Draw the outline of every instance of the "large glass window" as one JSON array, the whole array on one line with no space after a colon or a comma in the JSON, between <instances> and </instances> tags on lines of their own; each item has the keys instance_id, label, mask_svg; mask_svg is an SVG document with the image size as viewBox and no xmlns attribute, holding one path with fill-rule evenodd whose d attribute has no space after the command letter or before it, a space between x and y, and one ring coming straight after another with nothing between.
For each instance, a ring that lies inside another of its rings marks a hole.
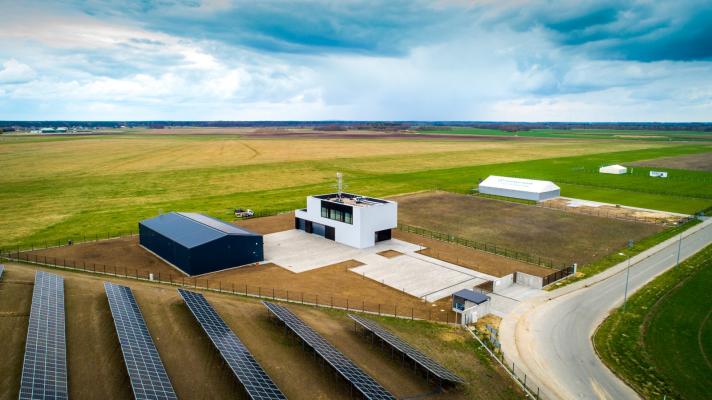
<instances>
[{"instance_id":1,"label":"large glass window","mask_svg":"<svg viewBox=\"0 0 712 400\"><path fill-rule=\"evenodd\" d=\"M325 202L322 202L321 211L321 217L341 222L352 224L353 220L352 211L350 207L339 204L333 204Z\"/></svg>"}]
</instances>

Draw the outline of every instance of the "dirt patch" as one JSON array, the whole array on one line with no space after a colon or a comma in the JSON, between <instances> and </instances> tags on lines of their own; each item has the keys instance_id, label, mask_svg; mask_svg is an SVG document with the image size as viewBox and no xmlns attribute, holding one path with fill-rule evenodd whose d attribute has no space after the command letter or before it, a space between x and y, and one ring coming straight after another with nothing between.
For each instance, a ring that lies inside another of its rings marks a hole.
<instances>
[{"instance_id":1,"label":"dirt patch","mask_svg":"<svg viewBox=\"0 0 712 400\"><path fill-rule=\"evenodd\" d=\"M609 218L615 218L634 221L643 223L658 224L669 226L673 226L683 219L682 217L661 211L651 211L641 210L625 207L617 207L614 205L600 205L592 206L580 201L572 201L568 199L558 198L542 202L540 206L553 208L569 212L578 213L595 216Z\"/></svg>"},{"instance_id":2,"label":"dirt patch","mask_svg":"<svg viewBox=\"0 0 712 400\"><path fill-rule=\"evenodd\" d=\"M643 166L661 168L681 169L703 171L712 171L712 153L701 153L697 154L686 155L671 157L666 157L629 163L625 164L632 166Z\"/></svg>"},{"instance_id":3,"label":"dirt patch","mask_svg":"<svg viewBox=\"0 0 712 400\"><path fill-rule=\"evenodd\" d=\"M393 258L404 254L395 250L386 250L384 251L378 252L377 254L382 256L386 258Z\"/></svg>"},{"instance_id":4,"label":"dirt patch","mask_svg":"<svg viewBox=\"0 0 712 400\"><path fill-rule=\"evenodd\" d=\"M289 299L330 305L406 315L422 318L454 321L454 313L450 312L449 297L429 305L420 299L349 271L353 268L362 264L354 260L349 260L336 264L297 274L273 264L254 265L207 274L196 278L188 278L139 246L137 236L34 251L29 254L30 259L37 257L42 262L46 256L48 261L80 266L87 265L89 271L94 268L98 271L118 271L119 275L147 277L152 273L155 279L175 282L191 286L216 288L259 295L275 296Z\"/></svg>"},{"instance_id":5,"label":"dirt patch","mask_svg":"<svg viewBox=\"0 0 712 400\"><path fill-rule=\"evenodd\" d=\"M53 273L64 276L67 317L68 360L70 397L75 398L131 398L131 391L102 283L107 280L131 287L174 387L179 398L233 398L241 392L240 387L194 319L174 288L150 283L51 269ZM331 375L329 369L269 318L265 307L257 301L224 294L206 293L207 298L230 327L246 345L264 369L290 399L350 399L348 387ZM394 320L397 325L412 324L404 333L412 343L464 376L470 383L467 387L433 396L438 399L493 398L519 398L515 385L488 360L482 360L468 347L463 345L467 339L464 332L455 327ZM341 312L290 305L288 306L383 385L399 397L429 393L433 389L407 367L355 333L353 326ZM27 316L21 317L15 323L0 315L1 352L0 398L17 398L27 324ZM37 267L10 263L0 284L0 310L27 315L30 307L33 276Z\"/></svg>"},{"instance_id":6,"label":"dirt patch","mask_svg":"<svg viewBox=\"0 0 712 400\"><path fill-rule=\"evenodd\" d=\"M294 229L294 212L271 216L254 218L235 220L234 224L251 230L255 232L263 235Z\"/></svg>"},{"instance_id":7,"label":"dirt patch","mask_svg":"<svg viewBox=\"0 0 712 400\"><path fill-rule=\"evenodd\" d=\"M29 320L34 277L34 271L19 270L6 266L3 276L0 280L0 339L0 372L0 399L18 399L26 336Z\"/></svg>"},{"instance_id":8,"label":"dirt patch","mask_svg":"<svg viewBox=\"0 0 712 400\"><path fill-rule=\"evenodd\" d=\"M424 255L435 258L454 264L497 277L501 277L517 271L539 276L545 276L552 273L553 269L541 267L531 264L473 249L468 247L421 236L414 233L406 232L394 229L393 234L395 238L417 244L425 248L417 252Z\"/></svg>"},{"instance_id":9,"label":"dirt patch","mask_svg":"<svg viewBox=\"0 0 712 400\"><path fill-rule=\"evenodd\" d=\"M395 198L399 203L399 222L453 235L482 243L486 242L512 250L551 260L558 266L575 262L584 265L607 255L625 246L628 239L638 240L664 230L663 226L594 216L549 209L529 205L445 192L429 192Z\"/></svg>"},{"instance_id":10,"label":"dirt patch","mask_svg":"<svg viewBox=\"0 0 712 400\"><path fill-rule=\"evenodd\" d=\"M492 314L488 314L483 317L479 318L475 324L476 329L480 332L484 334L488 334L487 325L491 326L495 329L498 329L502 319L501 317Z\"/></svg>"},{"instance_id":11,"label":"dirt patch","mask_svg":"<svg viewBox=\"0 0 712 400\"><path fill-rule=\"evenodd\" d=\"M97 241L39 250L23 253L34 260L46 261L50 263L71 266L78 268L127 275L146 277L152 272L156 278L160 277L164 279L169 276L177 277L184 276L182 272L172 267L140 246L138 240L138 236L129 236L121 238Z\"/></svg>"}]
</instances>

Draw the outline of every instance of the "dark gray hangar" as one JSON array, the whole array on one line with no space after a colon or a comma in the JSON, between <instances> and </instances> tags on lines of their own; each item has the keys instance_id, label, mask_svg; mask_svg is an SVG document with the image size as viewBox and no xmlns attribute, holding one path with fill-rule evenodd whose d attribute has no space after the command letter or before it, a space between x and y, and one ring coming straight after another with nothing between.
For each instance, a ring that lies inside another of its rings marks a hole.
<instances>
[{"instance_id":1,"label":"dark gray hangar","mask_svg":"<svg viewBox=\"0 0 712 400\"><path fill-rule=\"evenodd\" d=\"M189 275L198 275L234 267L255 263L264 260L263 245L263 237L256 233L201 214L177 212L172 212L139 222L140 244L150 251Z\"/></svg>"}]
</instances>

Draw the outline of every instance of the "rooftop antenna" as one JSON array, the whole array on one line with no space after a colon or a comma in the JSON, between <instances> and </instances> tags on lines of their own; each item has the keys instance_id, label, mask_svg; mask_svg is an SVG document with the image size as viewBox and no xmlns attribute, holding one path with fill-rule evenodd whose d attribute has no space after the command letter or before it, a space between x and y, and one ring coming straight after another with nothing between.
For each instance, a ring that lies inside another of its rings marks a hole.
<instances>
[{"instance_id":1,"label":"rooftop antenna","mask_svg":"<svg viewBox=\"0 0 712 400\"><path fill-rule=\"evenodd\" d=\"M338 172L336 173L337 181L337 195L340 200L342 196L343 183L342 174L343 173Z\"/></svg>"}]
</instances>

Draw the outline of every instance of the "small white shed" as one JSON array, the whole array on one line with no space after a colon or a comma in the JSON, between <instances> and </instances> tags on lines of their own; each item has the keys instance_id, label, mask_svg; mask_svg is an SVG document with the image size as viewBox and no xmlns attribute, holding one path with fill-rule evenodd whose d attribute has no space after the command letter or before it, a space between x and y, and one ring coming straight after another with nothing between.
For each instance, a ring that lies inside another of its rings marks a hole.
<instances>
[{"instance_id":1,"label":"small white shed","mask_svg":"<svg viewBox=\"0 0 712 400\"><path fill-rule=\"evenodd\" d=\"M624 166L620 165L616 164L614 165L604 166L599 168L599 173L612 174L626 174L628 169Z\"/></svg>"},{"instance_id":2,"label":"small white shed","mask_svg":"<svg viewBox=\"0 0 712 400\"><path fill-rule=\"evenodd\" d=\"M543 201L560 196L560 188L552 182L548 181L496 176L492 175L480 183L478 189L480 193L506 197L516 198L537 201Z\"/></svg>"},{"instance_id":3,"label":"small white shed","mask_svg":"<svg viewBox=\"0 0 712 400\"><path fill-rule=\"evenodd\" d=\"M489 313L490 311L490 297L482 293L467 289L462 289L452 295L452 307L453 311L460 315L460 323L464 325L475 322L481 317Z\"/></svg>"}]
</instances>

